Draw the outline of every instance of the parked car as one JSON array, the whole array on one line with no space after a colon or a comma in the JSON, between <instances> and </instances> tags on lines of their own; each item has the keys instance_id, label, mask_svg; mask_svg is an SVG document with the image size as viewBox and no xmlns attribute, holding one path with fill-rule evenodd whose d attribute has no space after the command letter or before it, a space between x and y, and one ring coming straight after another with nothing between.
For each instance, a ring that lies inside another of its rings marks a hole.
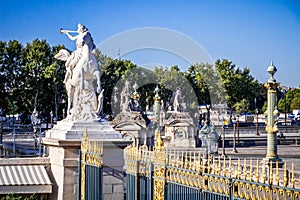
<instances>
[{"instance_id":1,"label":"parked car","mask_svg":"<svg viewBox=\"0 0 300 200\"><path fill-rule=\"evenodd\" d=\"M300 110L293 110L291 114L288 115L288 118L292 120L300 120Z\"/></svg>"}]
</instances>

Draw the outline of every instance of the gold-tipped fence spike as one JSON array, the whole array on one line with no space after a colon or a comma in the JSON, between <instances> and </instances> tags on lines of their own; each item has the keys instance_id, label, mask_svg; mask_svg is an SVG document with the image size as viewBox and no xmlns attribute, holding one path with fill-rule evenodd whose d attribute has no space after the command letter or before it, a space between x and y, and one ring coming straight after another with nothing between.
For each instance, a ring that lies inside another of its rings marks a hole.
<instances>
[{"instance_id":1,"label":"gold-tipped fence spike","mask_svg":"<svg viewBox=\"0 0 300 200\"><path fill-rule=\"evenodd\" d=\"M187 153L189 154L187 158L188 164L187 163L187 167L190 171L191 167L191 152Z\"/></svg>"},{"instance_id":2,"label":"gold-tipped fence spike","mask_svg":"<svg viewBox=\"0 0 300 200\"><path fill-rule=\"evenodd\" d=\"M89 141L87 131L87 130L85 127L81 142L81 150L86 151L87 151L88 141Z\"/></svg>"},{"instance_id":3,"label":"gold-tipped fence spike","mask_svg":"<svg viewBox=\"0 0 300 200\"><path fill-rule=\"evenodd\" d=\"M189 161L189 156L190 152L186 152L185 163L185 169L189 169L190 162Z\"/></svg>"},{"instance_id":4,"label":"gold-tipped fence spike","mask_svg":"<svg viewBox=\"0 0 300 200\"><path fill-rule=\"evenodd\" d=\"M187 161L186 163L187 159L187 152L186 150L183 154L183 168L185 168L186 170L187 166Z\"/></svg>"},{"instance_id":5,"label":"gold-tipped fence spike","mask_svg":"<svg viewBox=\"0 0 300 200\"><path fill-rule=\"evenodd\" d=\"M276 161L276 170L275 181L276 181L275 183L278 187L279 185L279 181L280 179L279 174L279 170L278 161Z\"/></svg>"},{"instance_id":6,"label":"gold-tipped fence spike","mask_svg":"<svg viewBox=\"0 0 300 200\"><path fill-rule=\"evenodd\" d=\"M204 155L202 155L202 172L201 170L202 174L205 173L206 168L205 164L204 160L205 162L204 157Z\"/></svg>"},{"instance_id":7,"label":"gold-tipped fence spike","mask_svg":"<svg viewBox=\"0 0 300 200\"><path fill-rule=\"evenodd\" d=\"M207 173L210 173L211 166L210 161L210 155L208 155L207 166Z\"/></svg>"},{"instance_id":8,"label":"gold-tipped fence spike","mask_svg":"<svg viewBox=\"0 0 300 200\"><path fill-rule=\"evenodd\" d=\"M212 174L216 174L215 160L215 156L213 154L212 156L212 160L213 160L212 167L211 171L212 169Z\"/></svg>"},{"instance_id":9,"label":"gold-tipped fence spike","mask_svg":"<svg viewBox=\"0 0 300 200\"><path fill-rule=\"evenodd\" d=\"M247 176L247 164L246 159L244 159L243 172L243 179L246 180Z\"/></svg>"},{"instance_id":10,"label":"gold-tipped fence spike","mask_svg":"<svg viewBox=\"0 0 300 200\"><path fill-rule=\"evenodd\" d=\"M181 152L181 159L180 168L183 168L184 166L184 152Z\"/></svg>"},{"instance_id":11,"label":"gold-tipped fence spike","mask_svg":"<svg viewBox=\"0 0 300 200\"><path fill-rule=\"evenodd\" d=\"M300 188L300 175L299 173L298 182L298 188Z\"/></svg>"},{"instance_id":12,"label":"gold-tipped fence spike","mask_svg":"<svg viewBox=\"0 0 300 200\"><path fill-rule=\"evenodd\" d=\"M175 166L178 167L179 167L180 159L179 161L180 155L179 154L179 150L174 151L175 153Z\"/></svg>"},{"instance_id":13,"label":"gold-tipped fence spike","mask_svg":"<svg viewBox=\"0 0 300 200\"><path fill-rule=\"evenodd\" d=\"M270 161L269 170L269 184L272 185L273 183L273 166L272 161Z\"/></svg>"},{"instance_id":14,"label":"gold-tipped fence spike","mask_svg":"<svg viewBox=\"0 0 300 200\"><path fill-rule=\"evenodd\" d=\"M252 181L253 181L253 172L252 163L252 159L250 159L250 163L249 176L249 180Z\"/></svg>"},{"instance_id":15,"label":"gold-tipped fence spike","mask_svg":"<svg viewBox=\"0 0 300 200\"><path fill-rule=\"evenodd\" d=\"M226 159L224 155L223 164L223 176L226 177Z\"/></svg>"},{"instance_id":16,"label":"gold-tipped fence spike","mask_svg":"<svg viewBox=\"0 0 300 200\"><path fill-rule=\"evenodd\" d=\"M175 155L174 156L175 160L174 158L175 161L174 162L175 167L178 167L179 163L179 153L177 149L175 152L174 150Z\"/></svg>"},{"instance_id":17,"label":"gold-tipped fence spike","mask_svg":"<svg viewBox=\"0 0 300 200\"><path fill-rule=\"evenodd\" d=\"M194 159L194 163L193 170L197 170L196 167L197 165L196 152L194 152L193 159Z\"/></svg>"},{"instance_id":18,"label":"gold-tipped fence spike","mask_svg":"<svg viewBox=\"0 0 300 200\"><path fill-rule=\"evenodd\" d=\"M200 172L202 166L200 165L202 164L201 159L201 155L202 154L198 153L198 158L197 159L198 163L197 167L197 171Z\"/></svg>"},{"instance_id":19,"label":"gold-tipped fence spike","mask_svg":"<svg viewBox=\"0 0 300 200\"><path fill-rule=\"evenodd\" d=\"M192 164L192 152L189 152L189 156L188 159L189 157L188 162L188 169L191 170Z\"/></svg>"},{"instance_id":20,"label":"gold-tipped fence spike","mask_svg":"<svg viewBox=\"0 0 300 200\"><path fill-rule=\"evenodd\" d=\"M240 158L238 158L238 162L237 171L237 176L235 176L239 179L241 175L241 169Z\"/></svg>"},{"instance_id":21,"label":"gold-tipped fence spike","mask_svg":"<svg viewBox=\"0 0 300 200\"><path fill-rule=\"evenodd\" d=\"M194 166L193 152L191 152L190 155L190 161L189 166L190 164L189 169L189 170L193 170Z\"/></svg>"},{"instance_id":22,"label":"gold-tipped fence spike","mask_svg":"<svg viewBox=\"0 0 300 200\"><path fill-rule=\"evenodd\" d=\"M256 165L256 182L259 182L260 175L259 170L258 160L257 158Z\"/></svg>"},{"instance_id":23,"label":"gold-tipped fence spike","mask_svg":"<svg viewBox=\"0 0 300 200\"><path fill-rule=\"evenodd\" d=\"M292 168L291 181L291 187L294 188L295 187L295 183L294 170L294 163L292 163Z\"/></svg>"},{"instance_id":24,"label":"gold-tipped fence spike","mask_svg":"<svg viewBox=\"0 0 300 200\"><path fill-rule=\"evenodd\" d=\"M228 167L229 171L228 169L229 177L230 179L232 176L232 166L231 157L229 157L229 163Z\"/></svg>"},{"instance_id":25,"label":"gold-tipped fence spike","mask_svg":"<svg viewBox=\"0 0 300 200\"><path fill-rule=\"evenodd\" d=\"M174 157L174 149L172 153L172 149L170 149L170 155L169 153L170 158L169 162L170 166L173 166L174 167L175 158Z\"/></svg>"},{"instance_id":26,"label":"gold-tipped fence spike","mask_svg":"<svg viewBox=\"0 0 300 200\"><path fill-rule=\"evenodd\" d=\"M218 174L220 177L221 171L221 158L219 154L218 159Z\"/></svg>"},{"instance_id":27,"label":"gold-tipped fence spike","mask_svg":"<svg viewBox=\"0 0 300 200\"><path fill-rule=\"evenodd\" d=\"M265 183L267 177L265 165L265 162L263 162L262 173L262 183Z\"/></svg>"},{"instance_id":28,"label":"gold-tipped fence spike","mask_svg":"<svg viewBox=\"0 0 300 200\"><path fill-rule=\"evenodd\" d=\"M287 171L286 167L287 169L286 163L285 161L284 166L284 178L283 182L284 180L284 185L282 186L286 187L288 183Z\"/></svg>"}]
</instances>

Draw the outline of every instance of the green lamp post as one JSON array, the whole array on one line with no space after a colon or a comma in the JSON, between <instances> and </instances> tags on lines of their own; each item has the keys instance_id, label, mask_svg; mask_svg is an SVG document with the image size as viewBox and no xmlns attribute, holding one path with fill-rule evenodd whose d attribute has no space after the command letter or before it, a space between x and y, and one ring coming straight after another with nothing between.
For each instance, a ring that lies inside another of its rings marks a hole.
<instances>
[{"instance_id":1,"label":"green lamp post","mask_svg":"<svg viewBox=\"0 0 300 200\"><path fill-rule=\"evenodd\" d=\"M277 123L279 114L277 110L276 101L277 87L278 89L280 85L273 77L277 70L271 61L271 65L267 68L268 73L270 74L270 78L269 78L267 83L263 84L267 89L267 123L266 127L267 137L267 153L265 159L264 157L264 161L268 164L272 161L273 165L277 162L278 162L280 167L283 164L277 153L277 134L278 130Z\"/></svg>"}]
</instances>

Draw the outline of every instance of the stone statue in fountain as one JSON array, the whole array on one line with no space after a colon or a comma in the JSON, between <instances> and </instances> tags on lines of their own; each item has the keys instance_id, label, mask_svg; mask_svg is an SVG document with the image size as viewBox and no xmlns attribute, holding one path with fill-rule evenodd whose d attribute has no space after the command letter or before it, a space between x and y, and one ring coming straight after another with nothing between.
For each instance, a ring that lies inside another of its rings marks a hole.
<instances>
[{"instance_id":1,"label":"stone statue in fountain","mask_svg":"<svg viewBox=\"0 0 300 200\"><path fill-rule=\"evenodd\" d=\"M66 72L64 81L66 88L68 96L68 103L67 116L66 120L70 121L81 120L85 121L98 118L97 113L99 113L102 108L102 99L97 97L96 93L100 94L101 90L100 72L97 63L96 58L93 52L95 48L92 37L87 28L83 24L78 24L78 28L77 31L70 31L61 29L60 32L67 35L70 39L76 41L76 47L77 49L70 54L67 50L63 49L59 51L55 58L66 62ZM77 32L77 35L73 36L69 32ZM96 82L97 88L95 88L95 80ZM102 93L103 96L103 90Z\"/></svg>"}]
</instances>

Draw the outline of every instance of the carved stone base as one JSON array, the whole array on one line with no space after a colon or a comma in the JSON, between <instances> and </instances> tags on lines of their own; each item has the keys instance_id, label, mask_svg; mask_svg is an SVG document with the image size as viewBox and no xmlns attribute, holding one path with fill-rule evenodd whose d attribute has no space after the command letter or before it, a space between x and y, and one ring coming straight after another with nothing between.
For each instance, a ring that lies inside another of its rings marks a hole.
<instances>
[{"instance_id":1,"label":"carved stone base","mask_svg":"<svg viewBox=\"0 0 300 200\"><path fill-rule=\"evenodd\" d=\"M81 139L85 128L87 129L88 138L92 140L103 141L103 160L104 164L103 173L103 199L124 199L123 182L123 168L124 164L123 151L124 148L132 142L130 141L125 141L121 139L121 134L117 132L110 126L108 122L101 122L93 120L95 121L79 121L71 122L61 121L51 130L46 133L46 137L43 139L43 143L46 147L47 154L50 159L51 173L50 178L53 185L53 191L48 198L53 200L57 199L61 200L68 199L78 199L79 183L79 152L81 143Z\"/></svg>"},{"instance_id":2,"label":"carved stone base","mask_svg":"<svg viewBox=\"0 0 300 200\"><path fill-rule=\"evenodd\" d=\"M61 120L52 129L46 132L46 138L49 138L63 140L73 139L80 140L82 137L83 133L85 129L87 130L89 139L120 139L122 135L115 131L109 123L105 121L94 120L86 121L80 121L70 122Z\"/></svg>"}]
</instances>

